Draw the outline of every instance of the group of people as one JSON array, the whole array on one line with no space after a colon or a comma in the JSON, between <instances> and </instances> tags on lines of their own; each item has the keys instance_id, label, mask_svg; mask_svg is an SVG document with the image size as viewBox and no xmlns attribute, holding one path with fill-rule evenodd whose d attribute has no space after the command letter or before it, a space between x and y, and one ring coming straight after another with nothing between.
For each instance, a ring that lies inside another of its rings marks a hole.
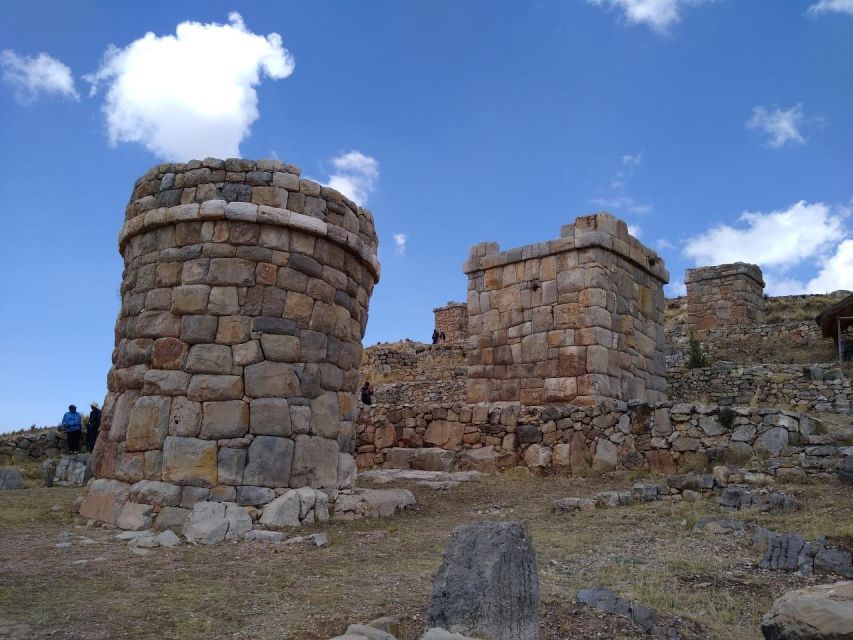
<instances>
[{"instance_id":1,"label":"group of people","mask_svg":"<svg viewBox=\"0 0 853 640\"><path fill-rule=\"evenodd\" d=\"M69 453L79 453L81 448L81 442L83 434L83 417L77 410L76 406L72 404L68 407L68 411L64 414L58 430L67 434L67 448ZM97 402L91 402L91 409L85 429L86 445L87 451L93 452L98 436L101 418L101 412Z\"/></svg>"},{"instance_id":2,"label":"group of people","mask_svg":"<svg viewBox=\"0 0 853 640\"><path fill-rule=\"evenodd\" d=\"M444 331L440 332L435 328L432 334L432 344L442 343L446 342L446 335Z\"/></svg>"}]
</instances>

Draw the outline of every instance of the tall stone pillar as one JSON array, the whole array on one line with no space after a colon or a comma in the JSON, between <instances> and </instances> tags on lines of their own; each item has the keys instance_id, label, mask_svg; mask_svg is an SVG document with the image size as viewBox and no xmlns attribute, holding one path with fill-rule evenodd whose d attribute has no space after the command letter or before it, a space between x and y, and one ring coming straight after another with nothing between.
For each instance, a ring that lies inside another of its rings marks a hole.
<instances>
[{"instance_id":1,"label":"tall stone pillar","mask_svg":"<svg viewBox=\"0 0 853 640\"><path fill-rule=\"evenodd\" d=\"M115 345L100 436L94 455L94 478L80 513L113 524L130 503L138 510L187 507L204 500L237 501L244 505L266 503L284 489L307 486L333 493L351 480L356 390L370 295L379 277L377 238L371 214L334 190L300 178L298 168L271 160L210 159L154 167L135 184L118 244L125 263L121 289L122 303L115 331Z\"/></svg>"}]
</instances>

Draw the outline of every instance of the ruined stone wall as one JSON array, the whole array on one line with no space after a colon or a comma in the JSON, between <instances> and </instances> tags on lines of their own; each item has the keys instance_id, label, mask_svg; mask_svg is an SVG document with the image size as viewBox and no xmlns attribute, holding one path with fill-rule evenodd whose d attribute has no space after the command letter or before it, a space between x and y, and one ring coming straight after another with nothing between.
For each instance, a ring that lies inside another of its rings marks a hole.
<instances>
[{"instance_id":1,"label":"ruined stone wall","mask_svg":"<svg viewBox=\"0 0 853 640\"><path fill-rule=\"evenodd\" d=\"M700 340L703 351L714 360L726 360L741 363L804 363L833 361L837 354L833 340L822 337L819 326L813 321L787 320L778 323L749 326L742 325L717 327L703 333ZM683 364L688 360L690 331L686 325L680 325L665 331L668 344L667 355L667 367Z\"/></svg>"},{"instance_id":2,"label":"ruined stone wall","mask_svg":"<svg viewBox=\"0 0 853 640\"><path fill-rule=\"evenodd\" d=\"M446 343L457 343L466 342L468 338L468 312L466 303L453 302L449 302L444 307L440 307L433 309L435 316L435 329L440 333L444 332Z\"/></svg>"},{"instance_id":3,"label":"ruined stone wall","mask_svg":"<svg viewBox=\"0 0 853 640\"><path fill-rule=\"evenodd\" d=\"M737 263L688 269L685 276L685 283L687 291L688 326L690 331L698 335L706 331L720 327L733 326L750 326L764 324L765 320L763 295L764 283L761 270L756 264Z\"/></svg>"},{"instance_id":4,"label":"ruined stone wall","mask_svg":"<svg viewBox=\"0 0 853 640\"><path fill-rule=\"evenodd\" d=\"M121 288L122 300L100 436L94 454L94 480L80 513L114 524L123 508L141 511L167 503L186 507L207 499L263 505L283 488L308 486L334 493L339 489L339 469L353 449L356 388L370 296L378 277L377 239L371 214L337 192L300 177L298 168L275 161L209 160L156 166L136 182L118 242L125 264Z\"/></svg>"},{"instance_id":5,"label":"ruined stone wall","mask_svg":"<svg viewBox=\"0 0 853 640\"><path fill-rule=\"evenodd\" d=\"M845 370L833 365L810 365L806 366L771 364L745 366L730 362L721 361L704 368L671 367L667 372L670 388L670 399L724 405L745 404L783 408L807 412L828 412L853 416L853 371Z\"/></svg>"},{"instance_id":6,"label":"ruined stone wall","mask_svg":"<svg viewBox=\"0 0 853 640\"><path fill-rule=\"evenodd\" d=\"M468 276L468 305L470 344L467 396L469 402L519 401L527 405L558 403L590 404L607 399L634 399L656 401L666 397L663 321L664 297L662 287L670 278L660 257L629 235L625 223L606 213L577 218L574 224L563 226L560 239L501 252L496 243L484 243L474 246L463 269Z\"/></svg>"},{"instance_id":7,"label":"ruined stone wall","mask_svg":"<svg viewBox=\"0 0 853 640\"><path fill-rule=\"evenodd\" d=\"M655 404L619 402L587 406L555 405L543 407L493 404L381 405L360 408L358 419L358 468L380 466L493 471L521 464L542 471L582 475L612 471L645 469L656 474L669 474L681 470L702 468L712 463L743 461L756 454L769 458L765 468L776 475L834 471L853 447L826 434L820 421L796 412L740 406L724 410L720 406L665 402Z\"/></svg>"},{"instance_id":8,"label":"ruined stone wall","mask_svg":"<svg viewBox=\"0 0 853 640\"><path fill-rule=\"evenodd\" d=\"M48 457L57 457L67 448L66 443L67 437L65 433L57 431L55 427L50 427L27 431L23 433L0 436L0 464L8 464L17 462L36 461Z\"/></svg>"}]
</instances>

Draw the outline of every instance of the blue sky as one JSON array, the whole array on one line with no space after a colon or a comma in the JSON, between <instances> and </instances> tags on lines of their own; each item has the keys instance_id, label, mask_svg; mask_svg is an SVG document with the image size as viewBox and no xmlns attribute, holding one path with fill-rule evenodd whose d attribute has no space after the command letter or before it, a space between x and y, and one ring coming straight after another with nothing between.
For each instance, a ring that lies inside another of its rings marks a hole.
<instances>
[{"instance_id":1,"label":"blue sky","mask_svg":"<svg viewBox=\"0 0 853 640\"><path fill-rule=\"evenodd\" d=\"M853 160L853 0L538 0L534 2L487 0L166 3L48 2L5 3L0 33L0 177L3 185L0 320L0 431L57 422L69 402L84 406L105 396L122 265L115 241L134 179L164 158L183 160L238 146L245 158L278 157L301 167L304 175L348 189L375 213L384 275L372 298L365 344L408 337L426 341L432 329L432 307L465 297L466 281L460 267L471 244L493 239L506 248L557 237L562 223L603 208L624 219L667 260L676 293L686 267L740 259L762 264L771 294L853 288ZM193 37L174 38L179 23L198 22ZM219 125L206 128L197 111L212 107Z\"/></svg>"}]
</instances>

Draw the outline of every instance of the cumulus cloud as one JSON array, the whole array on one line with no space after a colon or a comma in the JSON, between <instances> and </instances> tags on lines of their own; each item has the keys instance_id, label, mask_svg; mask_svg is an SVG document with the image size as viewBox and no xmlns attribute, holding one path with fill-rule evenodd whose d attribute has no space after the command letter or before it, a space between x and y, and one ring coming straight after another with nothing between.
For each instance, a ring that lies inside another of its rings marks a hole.
<instances>
[{"instance_id":1,"label":"cumulus cloud","mask_svg":"<svg viewBox=\"0 0 853 640\"><path fill-rule=\"evenodd\" d=\"M109 47L98 71L83 77L92 84L91 93L96 94L102 84L107 86L104 110L110 143L133 142L142 144L160 158L183 161L195 158L240 156L240 145L259 116L256 88L264 76L274 79L286 78L294 72L294 57L284 48L280 34L257 35L249 31L238 13L229 14L227 24L183 22L176 27L175 35L158 36L150 32L123 48Z\"/></svg>"},{"instance_id":2,"label":"cumulus cloud","mask_svg":"<svg viewBox=\"0 0 853 640\"><path fill-rule=\"evenodd\" d=\"M639 238L643 232L642 228L638 225L631 225L627 225L628 233L634 237Z\"/></svg>"},{"instance_id":3,"label":"cumulus cloud","mask_svg":"<svg viewBox=\"0 0 853 640\"><path fill-rule=\"evenodd\" d=\"M746 124L747 128L767 135L767 145L772 148L781 148L788 143L797 144L805 144L806 141L800 130L802 126L804 117L801 103L797 104L788 109L783 109L776 107L769 109L762 106L753 107L753 114Z\"/></svg>"},{"instance_id":4,"label":"cumulus cloud","mask_svg":"<svg viewBox=\"0 0 853 640\"><path fill-rule=\"evenodd\" d=\"M815 15L834 12L835 13L844 13L853 15L853 0L818 0L820 1L810 6L808 10L808 13Z\"/></svg>"},{"instance_id":5,"label":"cumulus cloud","mask_svg":"<svg viewBox=\"0 0 853 640\"><path fill-rule=\"evenodd\" d=\"M393 239L395 246L394 254L402 256L405 255L407 239L407 235L403 233L397 233L393 235Z\"/></svg>"},{"instance_id":6,"label":"cumulus cloud","mask_svg":"<svg viewBox=\"0 0 853 640\"><path fill-rule=\"evenodd\" d=\"M853 289L853 239L847 239L840 243L833 254L822 263L821 268L817 276L808 282L805 290L809 293L824 293L842 289Z\"/></svg>"},{"instance_id":7,"label":"cumulus cloud","mask_svg":"<svg viewBox=\"0 0 853 640\"><path fill-rule=\"evenodd\" d=\"M377 160L357 150L353 150L342 154L331 160L334 170L326 186L334 188L360 205L365 205L370 194L375 190L379 175L379 166Z\"/></svg>"},{"instance_id":8,"label":"cumulus cloud","mask_svg":"<svg viewBox=\"0 0 853 640\"><path fill-rule=\"evenodd\" d=\"M659 238L655 243L656 248L660 251L665 250L677 248L670 242L665 238Z\"/></svg>"},{"instance_id":9,"label":"cumulus cloud","mask_svg":"<svg viewBox=\"0 0 853 640\"><path fill-rule=\"evenodd\" d=\"M684 8L704 3L709 0L586 0L589 4L620 12L629 24L644 24L659 32L665 32L681 19L681 13Z\"/></svg>"},{"instance_id":10,"label":"cumulus cloud","mask_svg":"<svg viewBox=\"0 0 853 640\"><path fill-rule=\"evenodd\" d=\"M739 217L740 226L720 225L688 240L684 248L685 255L693 259L697 265L711 265L742 261L759 264L764 269L768 293L779 295L786 293L816 292L820 289L832 290L844 287L845 282L853 282L853 269L850 264L853 241L846 239L849 234L845 221L850 212L842 209L834 209L823 203L810 203L800 201L783 210L768 212L745 212ZM804 264L820 264L820 273L807 284L785 274L792 268Z\"/></svg>"},{"instance_id":11,"label":"cumulus cloud","mask_svg":"<svg viewBox=\"0 0 853 640\"><path fill-rule=\"evenodd\" d=\"M52 95L79 100L70 68L58 60L43 52L33 56L20 56L12 50L7 49L0 52L0 65L3 81L10 86L15 97L21 104L29 104L44 95Z\"/></svg>"}]
</instances>

